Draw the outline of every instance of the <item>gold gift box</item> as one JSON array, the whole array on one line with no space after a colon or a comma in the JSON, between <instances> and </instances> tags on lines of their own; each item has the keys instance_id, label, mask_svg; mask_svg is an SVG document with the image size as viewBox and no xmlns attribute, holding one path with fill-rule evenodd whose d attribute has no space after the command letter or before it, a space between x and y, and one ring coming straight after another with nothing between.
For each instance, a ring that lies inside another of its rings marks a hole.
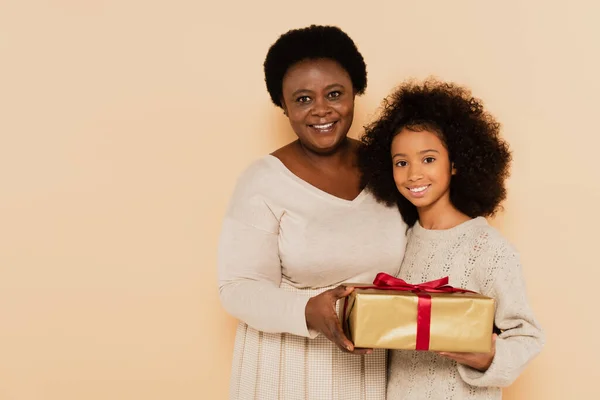
<instances>
[{"instance_id":1,"label":"gold gift box","mask_svg":"<svg viewBox=\"0 0 600 400\"><path fill-rule=\"evenodd\" d=\"M346 304L342 303L342 324L346 335L358 348L375 348L415 350L417 341L418 295L409 291L384 290L369 288L361 289L359 285L348 285L356 288L346 299ZM491 339L493 328L495 309L494 299L475 293L427 293L431 298L431 311L429 337L429 351L467 352L491 352Z\"/></svg>"}]
</instances>

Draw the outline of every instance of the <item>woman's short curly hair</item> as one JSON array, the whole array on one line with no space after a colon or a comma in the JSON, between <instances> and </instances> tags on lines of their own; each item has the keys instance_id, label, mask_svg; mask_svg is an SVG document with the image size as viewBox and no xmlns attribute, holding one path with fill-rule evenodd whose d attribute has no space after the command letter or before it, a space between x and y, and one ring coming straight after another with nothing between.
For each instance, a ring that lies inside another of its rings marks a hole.
<instances>
[{"instance_id":1,"label":"woman's short curly hair","mask_svg":"<svg viewBox=\"0 0 600 400\"><path fill-rule=\"evenodd\" d=\"M499 136L500 124L484 108L481 100L474 97L468 89L452 83L447 83L431 78L422 82L409 81L401 85L384 101L379 119L365 127L366 131L361 139L362 145L359 151L359 163L363 182L378 200L388 205L397 204L406 223L411 227L418 219L417 208L400 194L394 182L391 144L394 137L404 128L416 131L428 130L437 133L448 150L450 160L456 170L456 174L452 176L450 186L450 199L453 205L463 213L473 218L480 216L493 216L506 196L505 181L509 174L511 155L508 144Z\"/></svg>"},{"instance_id":2,"label":"woman's short curly hair","mask_svg":"<svg viewBox=\"0 0 600 400\"><path fill-rule=\"evenodd\" d=\"M367 78L366 65L361 54L350 37L338 27L312 25L305 28L291 30L282 35L278 39L270 48L264 62L264 70L267 89L274 104L283 108L282 99L282 84L284 76L288 69L296 63L308 59L320 59L324 58L333 60L339 63L349 74L356 94L363 94L367 85Z\"/></svg>"}]
</instances>

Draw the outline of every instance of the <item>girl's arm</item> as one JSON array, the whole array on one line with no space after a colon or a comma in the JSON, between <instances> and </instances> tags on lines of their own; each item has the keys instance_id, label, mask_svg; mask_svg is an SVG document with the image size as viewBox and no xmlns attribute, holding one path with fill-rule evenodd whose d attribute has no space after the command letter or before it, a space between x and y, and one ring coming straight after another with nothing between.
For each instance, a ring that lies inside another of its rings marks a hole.
<instances>
[{"instance_id":1,"label":"girl's arm","mask_svg":"<svg viewBox=\"0 0 600 400\"><path fill-rule=\"evenodd\" d=\"M506 387L513 383L532 359L540 352L544 342L543 333L527 301L525 284L518 255L510 246L506 245L496 252L491 258L490 267L485 275L494 281L487 285L490 289L487 295L496 299L495 325L502 331L496 341L496 347L494 359L488 369L484 372L459 364L458 369L463 380L470 385L484 387Z\"/></svg>"}]
</instances>

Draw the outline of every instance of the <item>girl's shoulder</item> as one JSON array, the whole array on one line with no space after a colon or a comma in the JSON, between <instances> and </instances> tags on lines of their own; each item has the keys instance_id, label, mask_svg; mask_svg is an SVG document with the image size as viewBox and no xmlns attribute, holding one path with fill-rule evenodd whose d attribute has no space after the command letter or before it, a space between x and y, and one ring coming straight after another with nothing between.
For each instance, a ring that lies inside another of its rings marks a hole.
<instances>
[{"instance_id":1,"label":"girl's shoulder","mask_svg":"<svg viewBox=\"0 0 600 400\"><path fill-rule=\"evenodd\" d=\"M476 275L478 279L481 293L486 294L490 293L496 281L520 274L522 268L519 253L515 247L506 236L501 233L498 229L490 225L486 222L477 228L473 251L473 258L477 267Z\"/></svg>"},{"instance_id":2,"label":"girl's shoulder","mask_svg":"<svg viewBox=\"0 0 600 400\"><path fill-rule=\"evenodd\" d=\"M487 253L492 252L516 252L516 250L505 236L488 222L485 217L479 217L469 220L449 229L441 230L434 230L424 229L417 220L414 226L410 228L409 233L410 238L420 239L437 243L444 242L449 246L455 247L472 247L479 252Z\"/></svg>"},{"instance_id":3,"label":"girl's shoulder","mask_svg":"<svg viewBox=\"0 0 600 400\"><path fill-rule=\"evenodd\" d=\"M498 229L491 225L489 223L485 218L479 217L480 222L475 226L472 232L476 243L480 250L486 253L491 254L497 257L518 256L518 253L516 248L505 235L501 233Z\"/></svg>"}]
</instances>

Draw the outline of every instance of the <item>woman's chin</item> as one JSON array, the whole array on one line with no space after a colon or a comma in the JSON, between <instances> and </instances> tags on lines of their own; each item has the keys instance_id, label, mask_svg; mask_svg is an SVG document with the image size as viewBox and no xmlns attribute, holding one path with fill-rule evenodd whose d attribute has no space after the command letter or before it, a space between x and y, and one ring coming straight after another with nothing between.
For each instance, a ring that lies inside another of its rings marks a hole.
<instances>
[{"instance_id":1,"label":"woman's chin","mask_svg":"<svg viewBox=\"0 0 600 400\"><path fill-rule=\"evenodd\" d=\"M346 138L344 137L339 138L337 137L328 138L324 137L314 139L308 144L303 144L307 147L312 151L319 154L330 154L336 151L344 142Z\"/></svg>"}]
</instances>

